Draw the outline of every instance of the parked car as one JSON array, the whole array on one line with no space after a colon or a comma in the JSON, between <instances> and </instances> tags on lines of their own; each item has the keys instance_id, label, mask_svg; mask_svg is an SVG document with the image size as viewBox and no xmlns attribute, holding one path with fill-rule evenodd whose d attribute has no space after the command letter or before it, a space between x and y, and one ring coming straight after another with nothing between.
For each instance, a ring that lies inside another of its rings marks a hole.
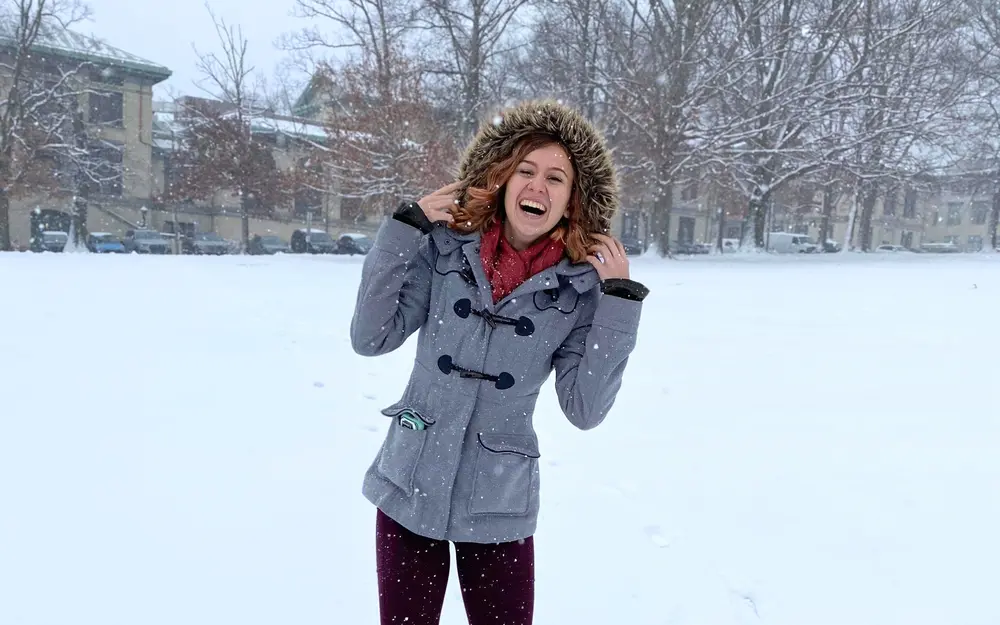
<instances>
[{"instance_id":1,"label":"parked car","mask_svg":"<svg viewBox=\"0 0 1000 625\"><path fill-rule=\"evenodd\" d=\"M721 245L721 253L737 253L740 249L740 240L736 238L723 238ZM714 250L714 243L713 248Z\"/></svg>"},{"instance_id":2,"label":"parked car","mask_svg":"<svg viewBox=\"0 0 1000 625\"><path fill-rule=\"evenodd\" d=\"M678 242L672 246L671 250L674 254L683 255L702 255L711 253L712 246L708 244L690 242L692 243Z\"/></svg>"},{"instance_id":3,"label":"parked car","mask_svg":"<svg viewBox=\"0 0 1000 625\"><path fill-rule=\"evenodd\" d=\"M642 255L646 250L644 242L634 237L622 237L620 240L624 248L627 255Z\"/></svg>"},{"instance_id":4,"label":"parked car","mask_svg":"<svg viewBox=\"0 0 1000 625\"><path fill-rule=\"evenodd\" d=\"M172 251L172 242L166 238L163 234L153 230L145 229L139 229L133 230L131 229L126 232L123 242L127 252L133 252L141 254L170 254Z\"/></svg>"},{"instance_id":5,"label":"parked car","mask_svg":"<svg viewBox=\"0 0 1000 625\"><path fill-rule=\"evenodd\" d=\"M839 253L842 249L842 245L834 240L828 239L823 244L822 252L827 253Z\"/></svg>"},{"instance_id":6,"label":"parked car","mask_svg":"<svg viewBox=\"0 0 1000 625\"><path fill-rule=\"evenodd\" d=\"M341 235L337 240L337 254L361 255L365 255L371 250L373 243L372 239L366 235L351 233L347 233Z\"/></svg>"},{"instance_id":7,"label":"parked car","mask_svg":"<svg viewBox=\"0 0 1000 625\"><path fill-rule=\"evenodd\" d=\"M213 232L206 232L204 233L197 233L192 237L184 237L182 240L182 248L184 253L202 255L227 255L230 251L230 243L219 235Z\"/></svg>"},{"instance_id":8,"label":"parked car","mask_svg":"<svg viewBox=\"0 0 1000 625\"><path fill-rule=\"evenodd\" d=\"M111 233L95 232L88 235L86 241L86 246L88 250L94 253L125 253L126 249L121 239Z\"/></svg>"},{"instance_id":9,"label":"parked car","mask_svg":"<svg viewBox=\"0 0 1000 625\"><path fill-rule=\"evenodd\" d=\"M772 252L781 253L813 253L817 251L818 247L811 239L808 235L782 232L772 232L767 234L767 250Z\"/></svg>"},{"instance_id":10,"label":"parked car","mask_svg":"<svg viewBox=\"0 0 1000 625\"><path fill-rule=\"evenodd\" d=\"M293 234L291 240L291 248L293 253L328 254L333 254L337 252L337 242L326 232L322 230L314 229L308 232L308 245L307 242L307 231L304 229L298 229Z\"/></svg>"},{"instance_id":11,"label":"parked car","mask_svg":"<svg viewBox=\"0 0 1000 625\"><path fill-rule=\"evenodd\" d=\"M933 242L931 243L927 243L921 244L919 251L922 253L957 253L961 251L961 248L953 242Z\"/></svg>"},{"instance_id":12,"label":"parked car","mask_svg":"<svg viewBox=\"0 0 1000 625\"><path fill-rule=\"evenodd\" d=\"M68 242L68 235L65 231L43 231L40 238L33 239L31 249L38 252L44 251L51 252L63 252Z\"/></svg>"},{"instance_id":13,"label":"parked car","mask_svg":"<svg viewBox=\"0 0 1000 625\"><path fill-rule=\"evenodd\" d=\"M291 249L290 245L278 236L272 235L254 235L251 239L249 244L248 253L255 255L272 255L278 253L290 253Z\"/></svg>"},{"instance_id":14,"label":"parked car","mask_svg":"<svg viewBox=\"0 0 1000 625\"><path fill-rule=\"evenodd\" d=\"M892 253L909 252L909 250L902 246L884 244L886 245L881 245L876 248L876 252L888 253Z\"/></svg>"}]
</instances>

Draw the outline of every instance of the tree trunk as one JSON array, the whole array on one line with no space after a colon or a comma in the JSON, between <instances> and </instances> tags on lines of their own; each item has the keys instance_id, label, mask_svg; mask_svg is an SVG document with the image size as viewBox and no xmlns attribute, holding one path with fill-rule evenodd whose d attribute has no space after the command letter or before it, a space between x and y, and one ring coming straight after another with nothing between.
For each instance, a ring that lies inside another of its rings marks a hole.
<instances>
[{"instance_id":1,"label":"tree trunk","mask_svg":"<svg viewBox=\"0 0 1000 625\"><path fill-rule=\"evenodd\" d=\"M716 236L716 240L715 251L720 254L724 252L724 239L725 217L725 209L720 207L717 211L718 230Z\"/></svg>"},{"instance_id":2,"label":"tree trunk","mask_svg":"<svg viewBox=\"0 0 1000 625\"><path fill-rule=\"evenodd\" d=\"M86 241L87 231L87 214L89 194L88 181L82 165L78 164L75 173L74 224L73 246L79 248L81 241ZM74 139L76 147L81 153L85 153L87 146L87 137L82 114L78 109L74 114L73 127Z\"/></svg>"},{"instance_id":3,"label":"tree trunk","mask_svg":"<svg viewBox=\"0 0 1000 625\"><path fill-rule=\"evenodd\" d=\"M249 211L247 203L247 192L244 190L241 194L241 247L240 254L246 254L249 247Z\"/></svg>"},{"instance_id":4,"label":"tree trunk","mask_svg":"<svg viewBox=\"0 0 1000 625\"><path fill-rule=\"evenodd\" d=\"M831 238L831 220L834 204L835 195L832 182L824 185L821 224L818 244L824 247L826 241Z\"/></svg>"},{"instance_id":5,"label":"tree trunk","mask_svg":"<svg viewBox=\"0 0 1000 625\"><path fill-rule=\"evenodd\" d=\"M75 247L79 247L81 243L85 244L88 235L86 221L87 223L88 206L86 198L77 197L74 201L74 213L73 217L74 229L74 239L71 244Z\"/></svg>"},{"instance_id":6,"label":"tree trunk","mask_svg":"<svg viewBox=\"0 0 1000 625\"><path fill-rule=\"evenodd\" d=\"M855 192L851 209L849 214L848 223L843 246L845 251L852 249L852 245L855 226L859 210L860 196L860 192Z\"/></svg>"},{"instance_id":7,"label":"tree trunk","mask_svg":"<svg viewBox=\"0 0 1000 625\"><path fill-rule=\"evenodd\" d=\"M872 226L874 207L878 193L878 184L874 181L866 181L863 185L860 220L858 225L860 229L860 247L863 252L867 252L871 251L872 245Z\"/></svg>"},{"instance_id":8,"label":"tree trunk","mask_svg":"<svg viewBox=\"0 0 1000 625\"><path fill-rule=\"evenodd\" d=\"M997 229L1000 222L1000 172L998 172L997 180L992 199L992 205L987 222L987 229L986 231L989 248L988 252L995 252L998 248L998 238ZM0 207L0 214L2 214L2 207Z\"/></svg>"},{"instance_id":9,"label":"tree trunk","mask_svg":"<svg viewBox=\"0 0 1000 625\"><path fill-rule=\"evenodd\" d=\"M480 22L481 16L478 8L474 8L471 38L468 59L468 74L465 78L463 122L462 135L463 140L470 138L474 135L478 127L482 77L481 67L482 61L481 57L482 49Z\"/></svg>"},{"instance_id":10,"label":"tree trunk","mask_svg":"<svg viewBox=\"0 0 1000 625\"><path fill-rule=\"evenodd\" d=\"M655 237L661 257L670 255L671 227L671 217L673 201L673 183L668 182L664 184L660 192L654 199L653 211L654 215L653 225Z\"/></svg>"},{"instance_id":11,"label":"tree trunk","mask_svg":"<svg viewBox=\"0 0 1000 625\"><path fill-rule=\"evenodd\" d=\"M766 245L765 240L768 211L768 198L756 191L749 201L749 219L751 220L753 228L753 246L758 249L764 249Z\"/></svg>"},{"instance_id":12,"label":"tree trunk","mask_svg":"<svg viewBox=\"0 0 1000 625\"><path fill-rule=\"evenodd\" d=\"M10 216L9 212L10 206L10 202L8 194L2 189L0 189L0 251L12 251L11 245Z\"/></svg>"}]
</instances>

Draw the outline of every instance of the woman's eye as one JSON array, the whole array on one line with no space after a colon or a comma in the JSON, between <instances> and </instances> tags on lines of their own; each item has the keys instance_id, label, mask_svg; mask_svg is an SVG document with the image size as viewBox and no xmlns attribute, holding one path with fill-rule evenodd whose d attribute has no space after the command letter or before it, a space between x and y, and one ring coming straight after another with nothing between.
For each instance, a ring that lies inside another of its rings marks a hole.
<instances>
[{"instance_id":1,"label":"woman's eye","mask_svg":"<svg viewBox=\"0 0 1000 625\"><path fill-rule=\"evenodd\" d=\"M532 172L530 170L522 169L518 171L523 175L527 175L528 176L532 175Z\"/></svg>"},{"instance_id":2,"label":"woman's eye","mask_svg":"<svg viewBox=\"0 0 1000 625\"><path fill-rule=\"evenodd\" d=\"M550 181L558 183L562 183L563 181L560 177L556 176L550 176L549 179Z\"/></svg>"}]
</instances>

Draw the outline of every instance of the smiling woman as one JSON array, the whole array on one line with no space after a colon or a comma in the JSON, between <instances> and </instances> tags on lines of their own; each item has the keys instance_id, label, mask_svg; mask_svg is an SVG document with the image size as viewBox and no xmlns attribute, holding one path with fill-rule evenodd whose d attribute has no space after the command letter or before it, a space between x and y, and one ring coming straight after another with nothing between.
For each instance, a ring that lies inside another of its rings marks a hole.
<instances>
[{"instance_id":1,"label":"smiling woman","mask_svg":"<svg viewBox=\"0 0 1000 625\"><path fill-rule=\"evenodd\" d=\"M473 140L460 167L459 180L414 202L404 202L381 227L365 261L350 336L358 354L373 356L393 351L419 329L418 355L402 398L381 412L393 420L381 450L364 477L363 493L376 507L377 563L382 624L437 625L447 583L450 541L455 544L463 596L471 624L530 625L534 598L533 538L540 506L539 443L531 422L540 388L555 370L556 390L567 420L584 430L603 422L614 402L636 339L642 303L649 290L629 278L629 265L621 244L607 235L618 201L615 171L601 136L580 114L554 102L526 103L507 111L497 122L484 124Z\"/></svg>"},{"instance_id":2,"label":"smiling woman","mask_svg":"<svg viewBox=\"0 0 1000 625\"><path fill-rule=\"evenodd\" d=\"M573 218L580 215L580 195L574 182L575 174L569 153L553 133L535 132L524 138L508 157L492 164L485 176L485 183L482 187L470 186L467 190L467 200L452 211L455 220L453 228L469 232L485 229L504 217L503 234L515 249L524 251L546 234L566 246L569 257L579 263L587 256L587 243L581 220ZM502 215L497 209L500 203L504 208Z\"/></svg>"}]
</instances>

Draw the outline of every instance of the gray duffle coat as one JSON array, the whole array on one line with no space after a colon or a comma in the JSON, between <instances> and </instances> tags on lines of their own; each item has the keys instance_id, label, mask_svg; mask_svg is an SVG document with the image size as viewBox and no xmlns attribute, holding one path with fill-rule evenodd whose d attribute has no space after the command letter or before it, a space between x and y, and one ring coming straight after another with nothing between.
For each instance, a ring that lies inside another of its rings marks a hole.
<instances>
[{"instance_id":1,"label":"gray duffle coat","mask_svg":"<svg viewBox=\"0 0 1000 625\"><path fill-rule=\"evenodd\" d=\"M480 234L463 234L439 225L428 234L398 219L388 219L380 228L365 262L350 334L354 351L370 357L396 350L413 332L418 332L416 359L402 398L381 412L392 419L385 441L363 479L363 493L376 507L411 531L427 537L462 542L499 543L533 535L539 509L541 449L532 423L540 388L554 370L558 400L569 422L586 431L600 424L614 404L629 355L635 346L642 302L603 293L597 273L589 264L571 264L568 259L533 276L496 305L480 259ZM396 417L409 410L430 425L420 431L403 427Z\"/></svg>"}]
</instances>

